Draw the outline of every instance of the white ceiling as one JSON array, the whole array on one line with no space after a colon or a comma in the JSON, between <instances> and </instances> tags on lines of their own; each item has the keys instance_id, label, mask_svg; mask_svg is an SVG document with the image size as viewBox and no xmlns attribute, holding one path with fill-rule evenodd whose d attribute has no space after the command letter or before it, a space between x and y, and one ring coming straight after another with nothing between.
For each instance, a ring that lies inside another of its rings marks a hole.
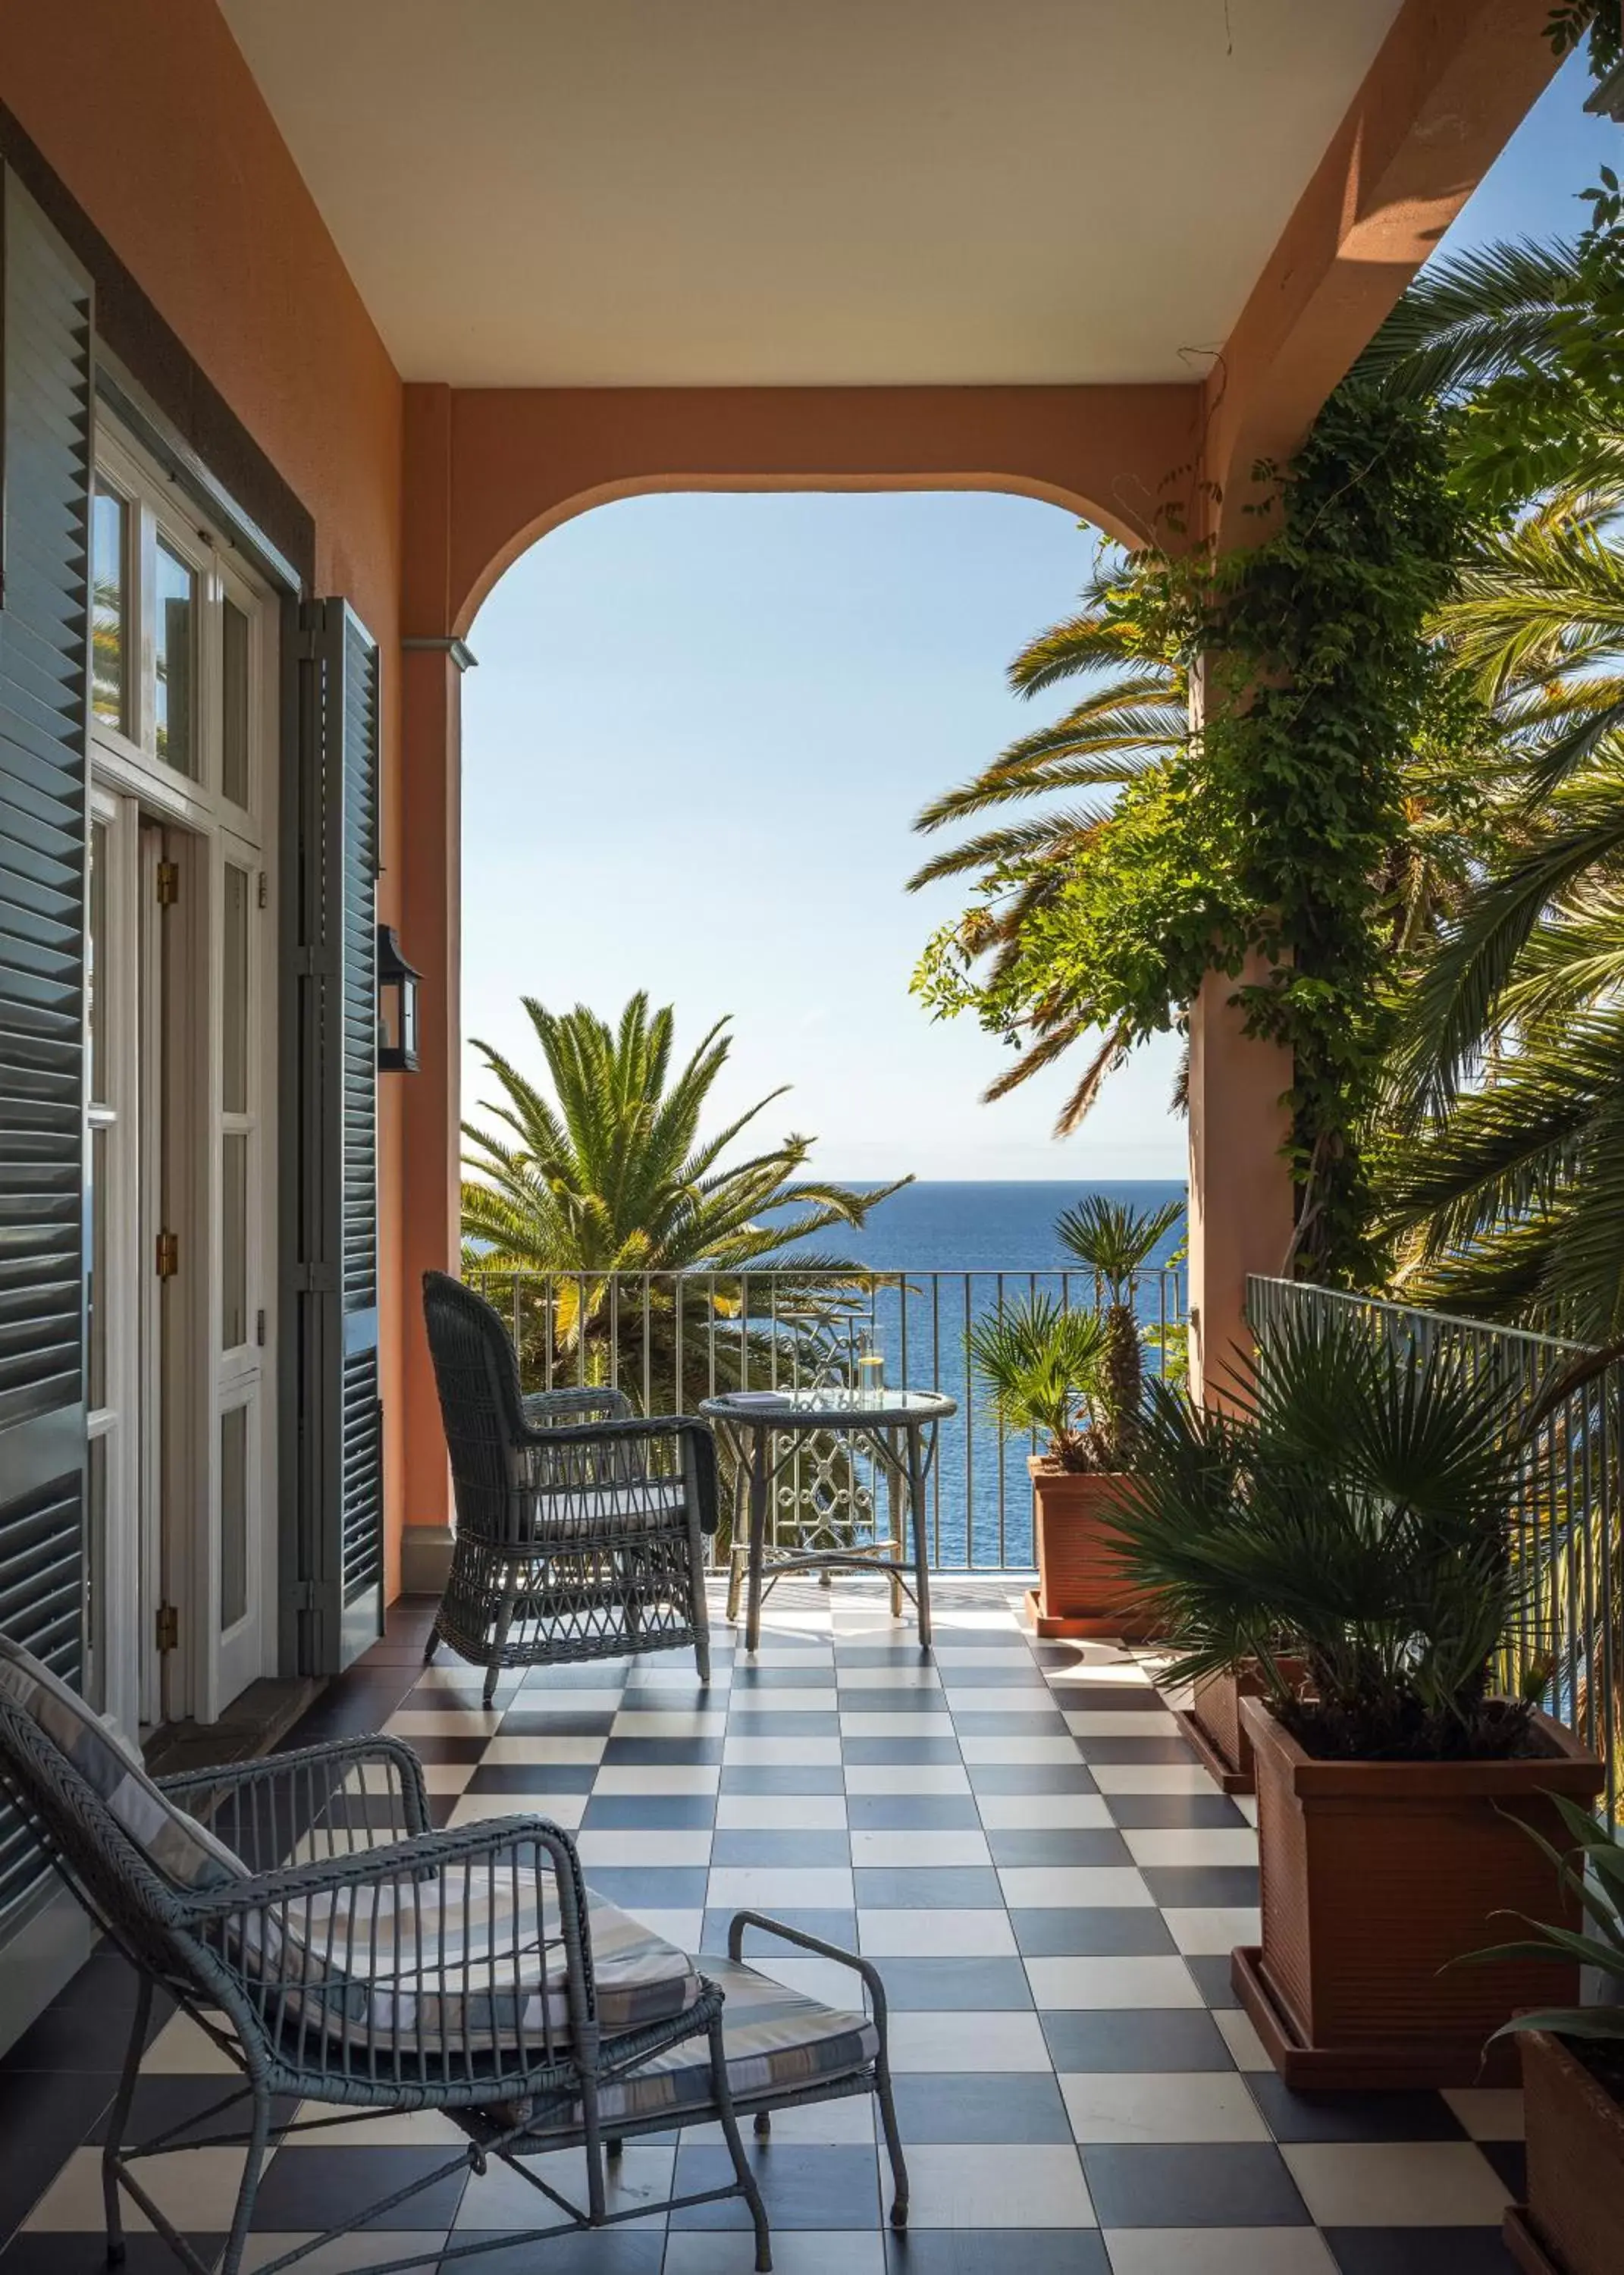
<instances>
[{"instance_id":1,"label":"white ceiling","mask_svg":"<svg viewBox=\"0 0 1624 2275\"><path fill-rule=\"evenodd\" d=\"M220 0L224 12L402 374L470 385L969 383L1177 380L1223 340L1395 14L1399 0Z\"/></svg>"}]
</instances>

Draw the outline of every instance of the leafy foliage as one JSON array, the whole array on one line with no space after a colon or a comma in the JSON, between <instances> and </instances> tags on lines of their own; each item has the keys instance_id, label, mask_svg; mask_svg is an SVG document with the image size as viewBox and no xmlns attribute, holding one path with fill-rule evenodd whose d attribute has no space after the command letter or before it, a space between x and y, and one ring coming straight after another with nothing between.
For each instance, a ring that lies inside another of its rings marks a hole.
<instances>
[{"instance_id":1,"label":"leafy foliage","mask_svg":"<svg viewBox=\"0 0 1624 2275\"><path fill-rule=\"evenodd\" d=\"M1345 1758L1441 1758L1514 1754L1522 1739L1528 1708L1491 1696L1491 1668L1528 1581L1507 1538L1526 1410L1519 1387L1436 1347L1429 1353L1396 1344L1354 1308L1289 1316L1267 1339L1250 1377L1235 1380L1221 1412L1153 1381L1118 1525L1128 1565L1179 1655L1172 1680L1197 1677L1256 1659L1264 1671L1271 1710L1312 1754ZM1309 1678L1302 1693L1281 1668L1283 1656L1302 1660Z\"/></svg>"},{"instance_id":2,"label":"leafy foliage","mask_svg":"<svg viewBox=\"0 0 1624 2275\"><path fill-rule=\"evenodd\" d=\"M1098 1312L1069 1309L1054 1297L1041 1292L977 1320L966 1333L970 1360L990 1394L993 1419L1005 1432L1044 1432L1051 1458L1066 1470L1111 1470L1117 1465L1117 1447L1109 1426L1103 1377L1109 1341L1106 1321Z\"/></svg>"},{"instance_id":3,"label":"leafy foliage","mask_svg":"<svg viewBox=\"0 0 1624 2275\"><path fill-rule=\"evenodd\" d=\"M1589 38L1590 72L1598 79L1606 75L1624 57L1624 8L1619 0L1552 0L1545 28L1547 41L1559 57L1565 56Z\"/></svg>"},{"instance_id":4,"label":"leafy foliage","mask_svg":"<svg viewBox=\"0 0 1624 2275\"><path fill-rule=\"evenodd\" d=\"M1513 510L1544 491L1617 479L1624 468L1624 234L1619 227L1617 178L1605 169L1600 186L1590 193L1591 226L1573 240L1500 243L1438 260L1419 275L1362 358L1357 371L1392 395L1458 400L1462 412L1450 439L1456 488L1477 506Z\"/></svg>"},{"instance_id":5,"label":"leafy foliage","mask_svg":"<svg viewBox=\"0 0 1624 2275\"><path fill-rule=\"evenodd\" d=\"M1467 1955L1484 1963L1525 1957L1592 1967L1618 1989L1616 2003L1522 2012L1503 2025L1495 2036L1540 2029L1570 2039L1586 2040L1624 2050L1624 1848L1567 1796L1550 1795L1573 1840L1573 1848L1564 1854L1535 1825L1517 1820L1554 1866L1560 1888L1573 1898L1594 1925L1591 1931L1529 1922L1533 1936Z\"/></svg>"}]
</instances>

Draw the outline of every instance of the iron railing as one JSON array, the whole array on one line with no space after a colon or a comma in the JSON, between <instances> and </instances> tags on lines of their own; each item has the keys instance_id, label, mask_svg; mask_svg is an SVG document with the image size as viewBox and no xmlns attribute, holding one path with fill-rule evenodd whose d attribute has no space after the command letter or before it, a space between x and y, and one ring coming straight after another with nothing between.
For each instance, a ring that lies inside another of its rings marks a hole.
<instances>
[{"instance_id":1,"label":"iron railing","mask_svg":"<svg viewBox=\"0 0 1624 2275\"><path fill-rule=\"evenodd\" d=\"M1532 1424L1513 1516L1513 1540L1527 1580L1513 1632L1505 1638L1502 1679L1511 1690L1549 1669L1543 1703L1606 1764L1605 1814L1617 1825L1624 1766L1624 1362L1595 1363L1583 1345L1295 1282L1253 1276L1248 1282L1248 1318L1261 1349L1285 1320L1351 1311L1379 1326L1398 1348L1427 1356L1440 1350L1475 1376L1491 1374L1521 1390Z\"/></svg>"},{"instance_id":2,"label":"iron railing","mask_svg":"<svg viewBox=\"0 0 1624 2275\"><path fill-rule=\"evenodd\" d=\"M468 1281L502 1313L518 1352L526 1392L590 1381L614 1383L646 1414L692 1411L703 1398L730 1387L788 1388L857 1380L863 1357L880 1360L887 1386L942 1389L957 1401L958 1413L941 1425L927 1488L931 1562L937 1570L1030 1572L1033 1557L1031 1504L1025 1460L1032 1441L1000 1430L971 1371L965 1340L972 1324L1040 1292L1073 1308L1099 1309L1105 1291L1085 1269L835 1274L781 1267L741 1272L517 1273L471 1269ZM774 1517L777 1531L803 1538L872 1530L876 1482L863 1462L812 1441L788 1475ZM1182 1339L1187 1296L1183 1271L1166 1267L1135 1274L1133 1301L1145 1339L1147 1372L1158 1372Z\"/></svg>"}]
</instances>

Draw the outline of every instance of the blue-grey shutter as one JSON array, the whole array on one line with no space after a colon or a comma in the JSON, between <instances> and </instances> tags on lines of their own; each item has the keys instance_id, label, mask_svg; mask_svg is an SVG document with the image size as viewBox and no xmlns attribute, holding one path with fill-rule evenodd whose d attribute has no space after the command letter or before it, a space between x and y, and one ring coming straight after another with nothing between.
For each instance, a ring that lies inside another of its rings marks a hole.
<instances>
[{"instance_id":1,"label":"blue-grey shutter","mask_svg":"<svg viewBox=\"0 0 1624 2275\"><path fill-rule=\"evenodd\" d=\"M8 170L0 203L0 1627L72 1683L80 1678L84 1606L85 1325L84 1126L90 494L93 465L93 285L77 261ZM44 1868L17 1818L0 1810L0 1925L30 1895Z\"/></svg>"},{"instance_id":2,"label":"blue-grey shutter","mask_svg":"<svg viewBox=\"0 0 1624 2275\"><path fill-rule=\"evenodd\" d=\"M291 987L299 1145L291 1306L298 1409L296 1458L298 1668L308 1674L336 1673L381 1633L383 1605L382 1472L378 1364L375 913L378 861L379 660L376 645L347 602L334 598L306 607L298 648L298 802Z\"/></svg>"}]
</instances>

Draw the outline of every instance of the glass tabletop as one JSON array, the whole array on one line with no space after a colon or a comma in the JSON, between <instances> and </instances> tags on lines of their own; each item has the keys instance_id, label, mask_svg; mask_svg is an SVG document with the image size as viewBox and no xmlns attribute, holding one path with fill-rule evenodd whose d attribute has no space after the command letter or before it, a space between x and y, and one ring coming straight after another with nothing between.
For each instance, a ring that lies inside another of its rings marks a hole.
<instances>
[{"instance_id":1,"label":"glass tabletop","mask_svg":"<svg viewBox=\"0 0 1624 2275\"><path fill-rule=\"evenodd\" d=\"M921 1424L942 1419L957 1412L956 1400L938 1391L896 1389L871 1390L826 1387L792 1391L738 1391L721 1394L699 1402L699 1411L706 1418L738 1426L756 1425L781 1429Z\"/></svg>"}]
</instances>

